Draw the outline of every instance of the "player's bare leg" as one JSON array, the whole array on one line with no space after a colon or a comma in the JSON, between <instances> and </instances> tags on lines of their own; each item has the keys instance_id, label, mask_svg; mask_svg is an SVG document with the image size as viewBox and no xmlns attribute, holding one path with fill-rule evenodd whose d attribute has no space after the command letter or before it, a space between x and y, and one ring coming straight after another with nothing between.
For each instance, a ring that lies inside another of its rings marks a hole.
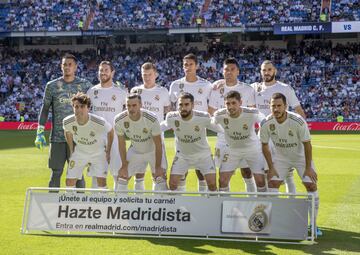
<instances>
[{"instance_id":1,"label":"player's bare leg","mask_svg":"<svg viewBox=\"0 0 360 255\"><path fill-rule=\"evenodd\" d=\"M203 192L207 191L207 183L204 177L201 172L201 171L196 169L195 171L198 179L198 190L199 192Z\"/></svg>"},{"instance_id":2,"label":"player's bare leg","mask_svg":"<svg viewBox=\"0 0 360 255\"><path fill-rule=\"evenodd\" d=\"M219 191L228 192L230 191L230 180L232 176L234 173L234 171L222 171L221 173L220 171L219 182Z\"/></svg>"},{"instance_id":3,"label":"player's bare leg","mask_svg":"<svg viewBox=\"0 0 360 255\"><path fill-rule=\"evenodd\" d=\"M257 174L253 173L257 188L257 192L266 192L267 190L266 186L265 175L263 174Z\"/></svg>"},{"instance_id":4,"label":"player's bare leg","mask_svg":"<svg viewBox=\"0 0 360 255\"><path fill-rule=\"evenodd\" d=\"M180 181L183 176L184 175L178 175L172 174L170 175L169 186L170 190L175 191L177 191L178 185Z\"/></svg>"},{"instance_id":5,"label":"player's bare leg","mask_svg":"<svg viewBox=\"0 0 360 255\"><path fill-rule=\"evenodd\" d=\"M212 174L207 174L204 176L208 187L209 191L217 191L216 182L216 174L214 173L210 173Z\"/></svg>"},{"instance_id":6,"label":"player's bare leg","mask_svg":"<svg viewBox=\"0 0 360 255\"><path fill-rule=\"evenodd\" d=\"M250 168L241 168L241 173L245 183L246 187L246 191L249 192L256 192L256 184L251 171Z\"/></svg>"},{"instance_id":7,"label":"player's bare leg","mask_svg":"<svg viewBox=\"0 0 360 255\"><path fill-rule=\"evenodd\" d=\"M106 179L107 178L101 177L96 177L97 179L97 184L98 188L102 189L106 189L107 188Z\"/></svg>"}]
</instances>

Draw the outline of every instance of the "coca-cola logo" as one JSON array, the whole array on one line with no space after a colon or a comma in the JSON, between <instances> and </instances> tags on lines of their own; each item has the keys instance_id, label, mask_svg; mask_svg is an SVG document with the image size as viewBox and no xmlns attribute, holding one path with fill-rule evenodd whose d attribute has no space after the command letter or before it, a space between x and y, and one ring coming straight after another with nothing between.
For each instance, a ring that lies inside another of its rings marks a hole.
<instances>
[{"instance_id":1,"label":"coca-cola logo","mask_svg":"<svg viewBox=\"0 0 360 255\"><path fill-rule=\"evenodd\" d=\"M336 131L360 131L360 123L338 123L334 125L333 130Z\"/></svg>"},{"instance_id":2,"label":"coca-cola logo","mask_svg":"<svg viewBox=\"0 0 360 255\"><path fill-rule=\"evenodd\" d=\"M20 130L36 130L38 126L38 123L34 122L35 123L30 123L22 122L18 125L17 129Z\"/></svg>"}]
</instances>

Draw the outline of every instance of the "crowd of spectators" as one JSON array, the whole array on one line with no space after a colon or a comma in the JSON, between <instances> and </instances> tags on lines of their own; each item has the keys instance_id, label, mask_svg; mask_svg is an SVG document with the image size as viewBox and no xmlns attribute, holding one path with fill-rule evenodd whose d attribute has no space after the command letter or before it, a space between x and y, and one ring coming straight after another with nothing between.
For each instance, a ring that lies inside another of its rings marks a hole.
<instances>
[{"instance_id":1,"label":"crowd of spectators","mask_svg":"<svg viewBox=\"0 0 360 255\"><path fill-rule=\"evenodd\" d=\"M199 26L199 18L201 26L212 27L227 27L249 25L270 24L279 23L320 21L321 0L266 0L262 1L244 0L162 0L158 1L146 0L113 1L109 0L75 1L58 0L54 1L44 0L39 1L27 0L15 0L8 4L0 3L0 30L17 31L74 31L84 29L94 29L98 30L111 29L121 30L126 29L145 29L191 27ZM360 5L358 0L333 0L330 12L330 18L334 21L360 21Z\"/></svg>"},{"instance_id":2,"label":"crowd of spectators","mask_svg":"<svg viewBox=\"0 0 360 255\"><path fill-rule=\"evenodd\" d=\"M183 76L182 65L182 58L185 52L193 52L199 56L199 76L212 81L222 78L221 72L222 62L225 58L232 56L239 61L241 68L239 79L244 82L249 83L261 81L259 69L261 62L266 59L272 60L278 68L278 80L290 84L295 90L302 104L309 119L330 121L340 114L348 120L359 120L360 112L360 56L360 44L333 45L327 41L305 41L289 50L261 47L240 47L221 45L210 45L205 52L185 45L153 46L132 51L124 48L109 48L106 54L98 56L95 50L88 50L82 53L75 53L79 59L78 76L86 78L94 84L98 83L97 76L97 64L102 60L111 60L115 65L116 69L115 80L121 83L129 89L141 83L140 66L146 61L153 61L159 69L158 85L169 87L171 82ZM63 52L34 50L22 52L7 48L0 51L0 116L4 116L8 121L19 120L21 115L27 120L36 120L39 111L46 82L61 76L60 65L60 59Z\"/></svg>"}]
</instances>

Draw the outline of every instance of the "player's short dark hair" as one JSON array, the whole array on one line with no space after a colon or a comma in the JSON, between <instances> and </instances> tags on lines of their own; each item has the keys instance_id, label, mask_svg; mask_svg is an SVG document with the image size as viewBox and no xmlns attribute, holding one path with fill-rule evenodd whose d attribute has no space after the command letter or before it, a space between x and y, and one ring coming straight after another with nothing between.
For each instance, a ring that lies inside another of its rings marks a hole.
<instances>
[{"instance_id":1,"label":"player's short dark hair","mask_svg":"<svg viewBox=\"0 0 360 255\"><path fill-rule=\"evenodd\" d=\"M232 64L236 65L237 68L240 69L240 67L236 59L231 57L232 58L228 58L224 60L223 65Z\"/></svg>"},{"instance_id":2,"label":"player's short dark hair","mask_svg":"<svg viewBox=\"0 0 360 255\"><path fill-rule=\"evenodd\" d=\"M72 59L77 65L78 61L77 59L73 54L65 53L67 54L63 55L61 59L63 60L64 59Z\"/></svg>"},{"instance_id":3,"label":"player's short dark hair","mask_svg":"<svg viewBox=\"0 0 360 255\"><path fill-rule=\"evenodd\" d=\"M88 108L92 107L91 106L91 101L90 97L86 94L82 92L77 92L79 93L75 94L71 99L73 105L75 101L77 101L82 105L87 105Z\"/></svg>"},{"instance_id":4,"label":"player's short dark hair","mask_svg":"<svg viewBox=\"0 0 360 255\"><path fill-rule=\"evenodd\" d=\"M191 102L194 103L194 96L191 94L187 92L182 92L179 97L178 99L190 99Z\"/></svg>"},{"instance_id":5,"label":"player's short dark hair","mask_svg":"<svg viewBox=\"0 0 360 255\"><path fill-rule=\"evenodd\" d=\"M142 100L140 94L139 94L135 92L134 93L130 93L127 97L127 100L134 99L138 99L141 103Z\"/></svg>"},{"instance_id":6,"label":"player's short dark hair","mask_svg":"<svg viewBox=\"0 0 360 255\"><path fill-rule=\"evenodd\" d=\"M99 66L104 65L108 65L110 67L111 71L114 71L115 69L114 64L113 66L112 62L108 61L101 61L99 65Z\"/></svg>"},{"instance_id":7,"label":"player's short dark hair","mask_svg":"<svg viewBox=\"0 0 360 255\"><path fill-rule=\"evenodd\" d=\"M239 101L241 100L241 94L239 92L232 90L227 93L226 94L224 98L226 100L231 99L229 98L234 98Z\"/></svg>"},{"instance_id":8,"label":"player's short dark hair","mask_svg":"<svg viewBox=\"0 0 360 255\"><path fill-rule=\"evenodd\" d=\"M285 105L287 104L286 99L286 97L281 93L274 93L271 98L272 100L281 99L282 99L282 100Z\"/></svg>"},{"instance_id":9,"label":"player's short dark hair","mask_svg":"<svg viewBox=\"0 0 360 255\"><path fill-rule=\"evenodd\" d=\"M192 60L197 64L198 64L198 60L196 55L192 53L191 53L189 54L188 54L183 57L183 61L186 60Z\"/></svg>"},{"instance_id":10,"label":"player's short dark hair","mask_svg":"<svg viewBox=\"0 0 360 255\"><path fill-rule=\"evenodd\" d=\"M150 62L145 62L141 67L141 69L147 70L151 70L151 69L155 71L156 73L157 71L157 69L154 63Z\"/></svg>"}]
</instances>

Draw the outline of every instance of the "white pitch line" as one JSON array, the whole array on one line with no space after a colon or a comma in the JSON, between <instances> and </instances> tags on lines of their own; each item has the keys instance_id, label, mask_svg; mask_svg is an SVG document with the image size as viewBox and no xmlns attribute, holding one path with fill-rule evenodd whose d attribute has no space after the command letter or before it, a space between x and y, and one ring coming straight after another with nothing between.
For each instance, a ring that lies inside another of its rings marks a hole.
<instances>
[{"instance_id":1,"label":"white pitch line","mask_svg":"<svg viewBox=\"0 0 360 255\"><path fill-rule=\"evenodd\" d=\"M334 149L343 150L356 151L360 151L360 149L354 148L341 147L325 146L317 145L313 145L313 147L322 148Z\"/></svg>"}]
</instances>

